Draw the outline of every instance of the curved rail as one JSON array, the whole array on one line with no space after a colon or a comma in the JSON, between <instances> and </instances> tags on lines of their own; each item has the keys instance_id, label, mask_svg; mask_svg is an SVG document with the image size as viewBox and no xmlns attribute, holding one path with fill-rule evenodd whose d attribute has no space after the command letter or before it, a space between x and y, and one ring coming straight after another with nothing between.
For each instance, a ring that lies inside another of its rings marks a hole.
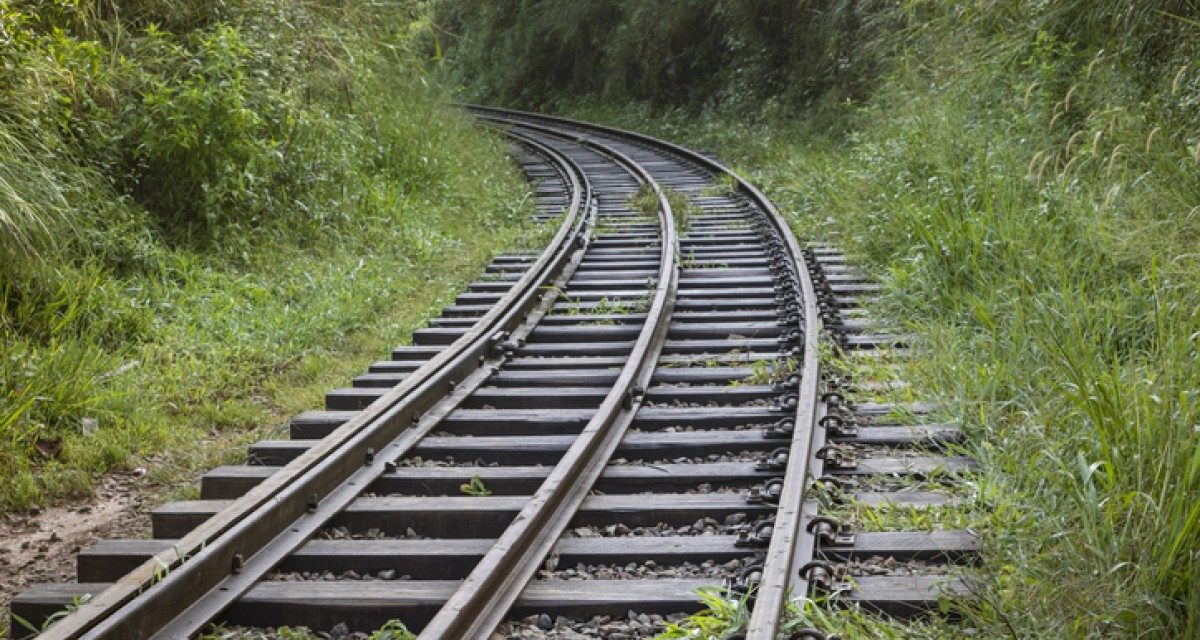
<instances>
[{"instance_id":1,"label":"curved rail","mask_svg":"<svg viewBox=\"0 0 1200 640\"><path fill-rule=\"evenodd\" d=\"M591 205L590 186L580 167L560 152L514 130L506 133L550 158L571 187L571 204L553 241L497 304L456 341L322 441L186 536L171 550L159 554L46 631L44 638L176 638L190 636L218 615L298 547L431 430L442 414L487 378L485 363L498 360L493 349L508 337L528 334L557 294L540 292L538 288L566 281L588 245L591 231L584 212ZM678 240L667 196L647 170L603 139L610 138L668 152L715 174L733 177L740 193L765 214L776 237L768 242L771 263L789 271L782 300L800 299L789 309L803 338L798 403L785 480L746 638L754 640L774 640L790 593L807 594L808 582L796 569L812 555L813 537L806 530L805 492L810 478L822 475L825 462L813 454L824 435L815 426L821 411L817 345L821 326L806 257L774 205L752 185L716 161L679 146L636 133L560 118L489 108L474 108L482 117L519 129L562 137L606 155L657 194L662 238L654 297L630 356L596 413L543 484L421 633L422 640L486 639L513 604L596 481L636 414L667 335L679 280Z\"/></svg>"},{"instance_id":2,"label":"curved rail","mask_svg":"<svg viewBox=\"0 0 1200 640\"><path fill-rule=\"evenodd\" d=\"M601 473L635 416L665 341L678 284L678 242L671 206L660 186L641 166L615 149L593 141L575 140L617 161L642 184L651 188L657 196L661 229L660 262L654 297L628 360L594 416L531 499L419 636L423 640L487 640L564 530ZM520 124L524 128L560 135L541 126Z\"/></svg>"},{"instance_id":3,"label":"curved rail","mask_svg":"<svg viewBox=\"0 0 1200 640\"><path fill-rule=\"evenodd\" d=\"M459 339L309 450L181 539L172 549L156 555L46 630L41 639L112 638L188 637L204 625L274 565L270 560L304 542L301 534L347 498L346 482L356 474L364 479L384 473L386 464L403 454L419 437L404 437L422 413L453 391L457 383L480 369L500 337L518 326L543 297L539 290L559 276L586 245L589 231L584 214L590 206L590 185L579 166L550 148L532 143L558 166L571 186L572 200L552 241L515 285ZM259 553L270 546L270 554Z\"/></svg>"},{"instance_id":4,"label":"curved rail","mask_svg":"<svg viewBox=\"0 0 1200 640\"><path fill-rule=\"evenodd\" d=\"M760 190L718 161L673 143L626 130L558 117L519 111L471 105L470 110L481 114L537 122L548 122L622 138L645 145L667 150L715 173L732 177L736 182L738 190L763 211L783 242L794 269L801 302L798 324L804 338L797 412L784 482L770 544L755 593L755 602L746 636L747 640L775 640L790 593L808 594L808 579L796 572L811 557L814 541L812 534L806 531L804 507L806 490L810 479L820 477L824 472L824 460L814 456L824 435L816 427L821 402L818 396L819 370L819 338L822 326L817 306L817 296L810 274L810 266L793 233L775 206Z\"/></svg>"}]
</instances>

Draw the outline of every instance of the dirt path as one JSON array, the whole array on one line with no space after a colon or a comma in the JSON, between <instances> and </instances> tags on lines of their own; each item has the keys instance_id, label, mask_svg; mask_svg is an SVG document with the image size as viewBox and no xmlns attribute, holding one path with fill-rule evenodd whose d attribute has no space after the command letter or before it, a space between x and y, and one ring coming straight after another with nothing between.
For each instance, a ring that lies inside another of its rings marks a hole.
<instances>
[{"instance_id":1,"label":"dirt path","mask_svg":"<svg viewBox=\"0 0 1200 640\"><path fill-rule=\"evenodd\" d=\"M154 506L154 493L144 477L144 473L135 471L107 476L99 480L94 498L45 509L35 514L7 514L0 516L0 611L3 615L0 630L4 629L8 621L8 605L12 598L29 584L43 582L67 582L75 579L75 554L100 538L146 537L150 530L149 509Z\"/></svg>"}]
</instances>

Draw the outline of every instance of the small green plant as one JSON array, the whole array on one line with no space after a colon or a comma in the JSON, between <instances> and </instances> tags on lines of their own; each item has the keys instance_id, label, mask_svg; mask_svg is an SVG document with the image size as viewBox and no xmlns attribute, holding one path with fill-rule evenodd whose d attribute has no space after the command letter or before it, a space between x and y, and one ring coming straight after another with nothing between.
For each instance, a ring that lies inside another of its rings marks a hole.
<instances>
[{"instance_id":1,"label":"small green plant","mask_svg":"<svg viewBox=\"0 0 1200 640\"><path fill-rule=\"evenodd\" d=\"M751 375L742 380L735 380L730 382L731 386L746 384L751 385L768 385L785 379L790 375L796 372L798 364L795 358L790 357L785 359L757 360L750 364L752 371Z\"/></svg>"},{"instance_id":2,"label":"small green plant","mask_svg":"<svg viewBox=\"0 0 1200 640\"><path fill-rule=\"evenodd\" d=\"M648 312L653 302L657 292L657 281L654 277L647 280L646 287L638 299L628 306L628 312L641 313Z\"/></svg>"},{"instance_id":3,"label":"small green plant","mask_svg":"<svg viewBox=\"0 0 1200 640\"><path fill-rule=\"evenodd\" d=\"M154 574L151 581L151 585L160 582L168 576L172 567L157 556L154 556L155 566Z\"/></svg>"},{"instance_id":4,"label":"small green plant","mask_svg":"<svg viewBox=\"0 0 1200 640\"><path fill-rule=\"evenodd\" d=\"M403 623L398 620L391 620L370 635L368 640L415 640L416 636L411 632L407 628Z\"/></svg>"},{"instance_id":5,"label":"small green plant","mask_svg":"<svg viewBox=\"0 0 1200 640\"><path fill-rule=\"evenodd\" d=\"M540 253L550 242L560 229L561 221L558 217L545 219L516 240L515 247L528 250ZM526 193L520 201L510 203L511 212L507 215L514 217L523 215L532 205L532 193Z\"/></svg>"},{"instance_id":6,"label":"small green plant","mask_svg":"<svg viewBox=\"0 0 1200 640\"><path fill-rule=\"evenodd\" d=\"M677 234L683 235L690 231L692 218L704 212L689 198L676 190L666 187L664 193L671 206L672 215Z\"/></svg>"},{"instance_id":7,"label":"small green plant","mask_svg":"<svg viewBox=\"0 0 1200 640\"><path fill-rule=\"evenodd\" d=\"M609 234L617 232L630 222L653 222L653 219L641 215L637 215L631 218L624 216L603 215L599 217L593 233L597 236Z\"/></svg>"},{"instance_id":8,"label":"small green plant","mask_svg":"<svg viewBox=\"0 0 1200 640\"><path fill-rule=\"evenodd\" d=\"M584 315L585 311L580 298L563 298L567 306L564 311L564 314L569 316Z\"/></svg>"},{"instance_id":9,"label":"small green plant","mask_svg":"<svg viewBox=\"0 0 1200 640\"><path fill-rule=\"evenodd\" d=\"M937 491L946 492L958 499L954 502L946 505L914 506L886 502L879 504L866 504L852 499L827 502L821 512L864 531L925 531L963 529L977 529L986 525L988 514L987 503L979 497L970 493L973 489L963 488L961 484L955 484L954 488L936 487Z\"/></svg>"},{"instance_id":10,"label":"small green plant","mask_svg":"<svg viewBox=\"0 0 1200 640\"><path fill-rule=\"evenodd\" d=\"M553 284L544 288L549 292L553 292L556 297L567 307L561 313L570 316L583 315L587 313L581 298L577 297L572 298L568 296L563 288Z\"/></svg>"},{"instance_id":11,"label":"small green plant","mask_svg":"<svg viewBox=\"0 0 1200 640\"><path fill-rule=\"evenodd\" d=\"M737 195L739 185L736 177L730 174L720 174L714 178L714 183L705 186L700 192L700 195L704 197L727 197Z\"/></svg>"},{"instance_id":12,"label":"small green plant","mask_svg":"<svg viewBox=\"0 0 1200 640\"><path fill-rule=\"evenodd\" d=\"M657 219L661 207L657 192L650 186L643 183L630 198L629 205L632 210L638 215L653 220Z\"/></svg>"},{"instance_id":13,"label":"small green plant","mask_svg":"<svg viewBox=\"0 0 1200 640\"><path fill-rule=\"evenodd\" d=\"M682 235L687 233L690 229L690 222L693 217L704 212L684 194L669 187L661 187L662 193L670 207L677 234ZM634 211L646 216L656 216L660 209L660 202L657 192L648 185L642 185L630 199L630 206Z\"/></svg>"},{"instance_id":14,"label":"small green plant","mask_svg":"<svg viewBox=\"0 0 1200 640\"><path fill-rule=\"evenodd\" d=\"M780 626L780 638L787 638L803 629L814 628L830 634L837 634L846 640L949 640L961 637L961 632L942 620L922 621L903 623L882 615L865 612L856 606L843 603L831 608L824 598L800 599L789 596ZM654 640L717 640L735 637L744 632L749 622L751 609L749 602L752 592L741 595L719 588L697 589L698 601L705 608L679 621L669 623L663 632L656 636Z\"/></svg>"},{"instance_id":15,"label":"small green plant","mask_svg":"<svg viewBox=\"0 0 1200 640\"><path fill-rule=\"evenodd\" d=\"M473 475L468 482L460 485L460 491L468 496L479 497L485 497L490 496L493 494L484 484L479 475Z\"/></svg>"},{"instance_id":16,"label":"small green plant","mask_svg":"<svg viewBox=\"0 0 1200 640\"><path fill-rule=\"evenodd\" d=\"M750 592L737 596L726 589L718 588L701 588L696 591L698 598L704 609L687 617L680 621L669 623L664 631L655 640L715 639L727 638L744 630L749 621L750 609Z\"/></svg>"},{"instance_id":17,"label":"small green plant","mask_svg":"<svg viewBox=\"0 0 1200 640\"><path fill-rule=\"evenodd\" d=\"M592 313L596 315L625 315L629 314L633 311L633 307L623 302L612 300L605 296L598 300L596 306L591 309Z\"/></svg>"},{"instance_id":18,"label":"small green plant","mask_svg":"<svg viewBox=\"0 0 1200 640\"><path fill-rule=\"evenodd\" d=\"M830 635L836 635L846 640L960 640L963 636L962 630L946 619L933 616L921 620L903 621L881 614L867 611L857 606L843 603L832 604L824 598L811 598L801 599L791 598L787 604L782 628L785 633L794 633L805 628L816 628Z\"/></svg>"},{"instance_id":19,"label":"small green plant","mask_svg":"<svg viewBox=\"0 0 1200 640\"><path fill-rule=\"evenodd\" d=\"M36 634L40 634L55 623L70 615L91 599L91 593L78 596L72 596L72 601L63 609L52 614L46 618L40 628L33 624L29 621L13 613L12 618L27 631Z\"/></svg>"}]
</instances>

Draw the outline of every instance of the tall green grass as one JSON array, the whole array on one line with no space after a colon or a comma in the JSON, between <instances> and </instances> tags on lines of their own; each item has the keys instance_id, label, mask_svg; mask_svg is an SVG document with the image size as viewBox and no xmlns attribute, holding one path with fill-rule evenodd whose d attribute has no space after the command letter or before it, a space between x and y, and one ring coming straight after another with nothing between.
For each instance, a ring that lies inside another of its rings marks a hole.
<instances>
[{"instance_id":1,"label":"tall green grass","mask_svg":"<svg viewBox=\"0 0 1200 640\"><path fill-rule=\"evenodd\" d=\"M864 133L845 155L840 152L808 171L819 175L813 211L833 212L842 237L888 272L894 293L891 311L929 335L931 363L920 368L930 388L958 406L977 443L977 455L1014 503L1022 519L998 518L989 534L989 599L980 599L978 615L1000 631L1011 625L1025 633L1062 637L1195 637L1199 632L1200 465L1195 404L1200 296L1193 238L1200 172L1184 133L1137 103L1117 59L1088 64L1063 89L1007 69L1020 68L1021 58L985 59L931 93L900 84L863 113ZM1033 36L1034 65L1059 64L1053 80L1068 69L1045 36ZM1078 113L1065 132L1057 122ZM1169 86L1155 91L1169 102Z\"/></svg>"},{"instance_id":2,"label":"tall green grass","mask_svg":"<svg viewBox=\"0 0 1200 640\"><path fill-rule=\"evenodd\" d=\"M422 46L430 28L426 4L414 1L367 6L328 2L182 3L59 0L0 4L0 233L0 507L13 510L88 491L95 473L138 465L168 468L194 459L197 446L278 418L277 412L321 398L313 370L361 342L355 332L370 326L385 350L446 299L497 249L525 235L527 188L505 156L505 144L447 105L447 95L430 76Z\"/></svg>"},{"instance_id":3,"label":"tall green grass","mask_svg":"<svg viewBox=\"0 0 1200 640\"><path fill-rule=\"evenodd\" d=\"M865 34L857 49L886 52L878 77L846 79L872 87L866 99L802 101L781 93L761 109L709 110L699 116L685 100L613 104L602 96L563 104L567 112L645 130L716 151L753 176L787 212L800 236L842 243L889 285L884 312L923 336L924 354L907 373L920 389L956 409L985 472L979 480L996 505L981 530L985 546L978 593L961 601L967 627L982 637L1091 638L1200 638L1200 285L1200 139L1199 7L1193 2L988 1L965 4L918 2L870 9L865 19L898 28ZM855 638L887 635L853 617L821 621ZM834 13L868 4L828 3ZM829 38L861 36L865 33L842 29Z\"/></svg>"},{"instance_id":4,"label":"tall green grass","mask_svg":"<svg viewBox=\"0 0 1200 640\"><path fill-rule=\"evenodd\" d=\"M38 259L42 252L53 248L57 235L67 224L66 208L67 197L56 173L44 164L29 160L45 153L46 149L24 142L5 122L0 128L0 153L12 160L0 166L0 257L8 264Z\"/></svg>"}]
</instances>

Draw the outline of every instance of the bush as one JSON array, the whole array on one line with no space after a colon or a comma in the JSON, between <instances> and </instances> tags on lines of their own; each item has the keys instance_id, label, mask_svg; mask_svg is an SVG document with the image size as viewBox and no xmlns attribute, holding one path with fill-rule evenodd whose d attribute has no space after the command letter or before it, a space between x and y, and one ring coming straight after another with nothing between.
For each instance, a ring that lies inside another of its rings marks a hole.
<instances>
[{"instance_id":1,"label":"bush","mask_svg":"<svg viewBox=\"0 0 1200 640\"><path fill-rule=\"evenodd\" d=\"M169 35L152 28L146 32L152 53L168 67L178 66L177 76L154 81L141 97L141 109L133 113L126 138L132 138L132 193L170 229L198 230L209 234L232 225L255 226L264 212L272 210L270 189L274 178L279 133L267 125L284 109L281 101L262 80L254 81L248 62L252 52L235 29L222 23L213 29L191 35L188 48L174 43Z\"/></svg>"},{"instance_id":2,"label":"bush","mask_svg":"<svg viewBox=\"0 0 1200 640\"><path fill-rule=\"evenodd\" d=\"M343 375L404 337L494 252L524 231L526 186L504 156L505 144L447 105L447 94L431 79L419 49L429 30L427 6L416 0L379 6L274 1L247 3L64 0L0 2L0 327L0 508L19 508L87 491L93 474L157 459L156 474L219 462L220 445L319 400L330 375Z\"/></svg>"},{"instance_id":3,"label":"bush","mask_svg":"<svg viewBox=\"0 0 1200 640\"><path fill-rule=\"evenodd\" d=\"M677 0L650 3L621 0L597 2L506 0L502 3L478 0L466 2L439 2L439 20L451 34L447 57L453 64L453 76L464 82L473 98L502 104L535 107L593 97L615 102L638 100L663 108L682 106L694 111L715 106L750 113L767 106L784 111L822 98L835 101L866 96L886 55L888 42L875 36L901 27L893 3L865 0L846 2L787 2L779 0L728 2Z\"/></svg>"}]
</instances>

